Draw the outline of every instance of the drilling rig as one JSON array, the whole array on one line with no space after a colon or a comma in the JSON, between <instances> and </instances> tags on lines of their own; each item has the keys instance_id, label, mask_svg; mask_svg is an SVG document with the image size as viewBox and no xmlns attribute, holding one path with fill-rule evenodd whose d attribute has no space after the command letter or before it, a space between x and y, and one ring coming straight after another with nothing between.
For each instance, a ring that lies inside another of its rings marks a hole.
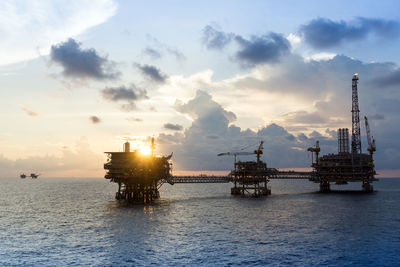
<instances>
[{"instance_id":1,"label":"drilling rig","mask_svg":"<svg viewBox=\"0 0 400 267\"><path fill-rule=\"evenodd\" d=\"M361 137L360 120L359 115L360 109L359 111L358 94L358 73L353 74L352 83L352 111L351 109L352 115L352 154L355 155L360 154L362 153L361 144Z\"/></svg>"},{"instance_id":2,"label":"drilling rig","mask_svg":"<svg viewBox=\"0 0 400 267\"><path fill-rule=\"evenodd\" d=\"M352 83L352 121L351 152L349 149L349 129L343 128L338 130L338 154L330 154L319 157L318 154L320 150L318 143L307 150L316 154L316 161L311 163L315 174L310 180L320 183L320 192L330 192L330 182L338 184L346 184L349 182L362 182L362 189L366 192L372 192L373 190L371 183L378 180L374 177L376 173L373 162L373 154L376 150L375 144L375 140L371 139L370 131L368 121L366 117L365 118L367 137L369 146L368 148L369 154L362 153L361 144L361 131L359 113L360 113L358 99L358 74L353 74Z\"/></svg>"}]
</instances>

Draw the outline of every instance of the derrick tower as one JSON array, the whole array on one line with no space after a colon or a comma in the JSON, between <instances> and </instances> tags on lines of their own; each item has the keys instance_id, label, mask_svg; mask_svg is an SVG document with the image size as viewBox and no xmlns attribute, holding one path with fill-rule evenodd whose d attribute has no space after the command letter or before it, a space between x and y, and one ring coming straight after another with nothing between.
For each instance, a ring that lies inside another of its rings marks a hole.
<instances>
[{"instance_id":1,"label":"derrick tower","mask_svg":"<svg viewBox=\"0 0 400 267\"><path fill-rule=\"evenodd\" d=\"M352 83L352 134L352 153L353 155L362 153L361 146L361 136L359 112L360 112L359 108L358 97L358 91L357 87L358 81L358 73L353 74Z\"/></svg>"}]
</instances>

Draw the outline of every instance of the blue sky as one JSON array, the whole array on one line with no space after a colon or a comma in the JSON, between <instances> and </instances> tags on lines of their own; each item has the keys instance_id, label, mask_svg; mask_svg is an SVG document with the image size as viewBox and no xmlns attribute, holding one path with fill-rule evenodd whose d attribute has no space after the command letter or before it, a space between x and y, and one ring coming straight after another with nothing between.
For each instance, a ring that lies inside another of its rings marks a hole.
<instances>
[{"instance_id":1,"label":"blue sky","mask_svg":"<svg viewBox=\"0 0 400 267\"><path fill-rule=\"evenodd\" d=\"M399 119L400 56L398 50L400 43L400 3L396 1L119 1L106 0L71 2L59 1L3 1L0 5L0 32L4 39L0 47L0 87L3 96L0 100L2 127L0 134L0 177L14 176L22 172L38 171L47 176L61 177L78 176L98 177L103 175L104 151L120 151L124 140L129 139L137 147L145 145L149 137L155 136L159 153L173 153L175 171L229 170L233 159L215 157L217 153L235 150L265 140L265 158L270 167L289 168L309 167L310 160L305 149L320 139L323 153L336 152L336 128L351 127L351 79L354 72L360 74L359 93L361 114L369 117L372 131L377 141L376 167L383 173L399 176L400 146L396 138L400 132Z\"/></svg>"}]
</instances>

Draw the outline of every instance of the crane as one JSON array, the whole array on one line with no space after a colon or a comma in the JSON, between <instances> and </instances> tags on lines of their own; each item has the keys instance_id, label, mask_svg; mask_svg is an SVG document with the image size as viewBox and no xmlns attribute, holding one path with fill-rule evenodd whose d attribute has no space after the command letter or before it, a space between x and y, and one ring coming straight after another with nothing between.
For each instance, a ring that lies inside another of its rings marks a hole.
<instances>
[{"instance_id":1,"label":"crane","mask_svg":"<svg viewBox=\"0 0 400 267\"><path fill-rule=\"evenodd\" d=\"M260 160L260 155L263 154L263 141L261 141L260 144L257 149L252 152L226 152L217 154L217 156L234 156L235 170L236 168L236 159L238 155L252 155L256 154L257 156L257 164L259 164Z\"/></svg>"},{"instance_id":2,"label":"crane","mask_svg":"<svg viewBox=\"0 0 400 267\"><path fill-rule=\"evenodd\" d=\"M314 165L314 163L313 156L315 152L316 155L316 162L315 162L317 166L319 163L319 155L320 149L319 142L317 139L315 146L316 147L310 147L306 150L312 152L312 165Z\"/></svg>"},{"instance_id":3,"label":"crane","mask_svg":"<svg viewBox=\"0 0 400 267\"><path fill-rule=\"evenodd\" d=\"M373 159L372 157L374 152L376 151L375 140L372 135L372 139L371 136L370 129L367 117L365 116L364 116L366 132L367 133L368 149L369 153L370 151L370 159L371 163Z\"/></svg>"}]
</instances>

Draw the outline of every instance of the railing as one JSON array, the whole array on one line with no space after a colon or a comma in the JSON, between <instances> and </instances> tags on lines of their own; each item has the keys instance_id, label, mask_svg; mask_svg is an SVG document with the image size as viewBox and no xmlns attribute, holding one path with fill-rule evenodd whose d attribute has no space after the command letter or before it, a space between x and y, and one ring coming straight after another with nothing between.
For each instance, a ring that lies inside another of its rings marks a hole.
<instances>
[{"instance_id":1,"label":"railing","mask_svg":"<svg viewBox=\"0 0 400 267\"><path fill-rule=\"evenodd\" d=\"M229 176L207 176L202 175L198 176L172 176L171 178L167 179L167 182L171 184L180 183L228 183L233 181L233 179Z\"/></svg>"},{"instance_id":2,"label":"railing","mask_svg":"<svg viewBox=\"0 0 400 267\"><path fill-rule=\"evenodd\" d=\"M273 171L268 174L268 175L270 179L289 179L287 180L295 179L306 179L311 180L316 176L315 172L307 172L287 171Z\"/></svg>"},{"instance_id":3,"label":"railing","mask_svg":"<svg viewBox=\"0 0 400 267\"><path fill-rule=\"evenodd\" d=\"M252 178L245 178L246 181L242 180L242 178L234 176L234 171L232 174L224 176L205 175L193 176L173 176L169 178L162 181L162 183L166 182L171 184L180 183L178 184L189 183L226 183L238 181L241 182L254 182L258 180L262 182L264 178L260 178L261 175L268 178L266 179L273 180L277 179L284 180L309 180L315 182L319 182L322 180L327 179L332 182L337 181L361 181L365 179L362 175L364 173L354 173L352 177L352 173L338 173L334 174L330 173L325 177L323 172L319 173L314 171L310 172L284 171L280 171L276 169L269 169L264 172L259 174L260 176L255 176ZM377 179L372 177L368 180L377 181ZM111 178L111 175L106 175L106 178Z\"/></svg>"},{"instance_id":4,"label":"railing","mask_svg":"<svg viewBox=\"0 0 400 267\"><path fill-rule=\"evenodd\" d=\"M238 179L231 175L221 176L214 176L201 175L197 176L173 176L166 181L171 184L180 183L226 183L233 182ZM284 171L279 171L276 169L272 169L260 174L268 177L268 179L307 179L311 180L315 176L315 172L306 172Z\"/></svg>"}]
</instances>

